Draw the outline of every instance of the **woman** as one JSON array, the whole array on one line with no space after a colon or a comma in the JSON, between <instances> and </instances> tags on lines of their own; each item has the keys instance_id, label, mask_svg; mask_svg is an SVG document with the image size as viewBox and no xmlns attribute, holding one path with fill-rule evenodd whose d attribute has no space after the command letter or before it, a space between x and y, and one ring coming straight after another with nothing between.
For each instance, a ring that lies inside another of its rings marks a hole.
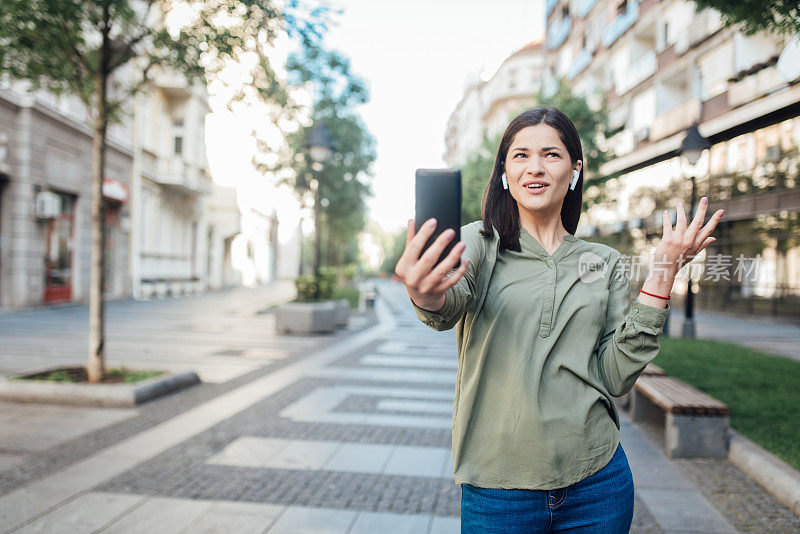
<instances>
[{"instance_id":1,"label":"woman","mask_svg":"<svg viewBox=\"0 0 800 534\"><path fill-rule=\"evenodd\" d=\"M462 486L462 532L486 533L559 532L624 533L631 526L634 496L631 472L619 439L620 420L612 398L627 393L648 363L658 355L660 334L669 310L667 302L678 270L714 240L710 235L724 212L718 210L704 227L707 199L702 198L695 219L688 225L681 203L674 229L666 210L663 214L663 236L651 259L649 276L632 306L629 294L629 277L621 254L610 247L574 237L580 215L583 161L580 139L572 122L556 108L533 108L514 118L503 135L483 201L482 219L461 228L462 240L440 264L434 265L454 233L448 229L421 255L422 247L435 230L435 220L428 220L415 235L413 221L409 221L406 246L395 270L404 283L420 321L436 330L457 329L458 361L453 420L454 476Z\"/></svg>"}]
</instances>

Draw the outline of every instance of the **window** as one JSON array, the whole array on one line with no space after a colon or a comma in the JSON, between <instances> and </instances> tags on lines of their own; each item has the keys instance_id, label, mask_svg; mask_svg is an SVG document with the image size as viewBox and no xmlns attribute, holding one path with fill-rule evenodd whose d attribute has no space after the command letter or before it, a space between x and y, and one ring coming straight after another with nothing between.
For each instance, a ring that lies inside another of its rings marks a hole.
<instances>
[{"instance_id":1,"label":"window","mask_svg":"<svg viewBox=\"0 0 800 534\"><path fill-rule=\"evenodd\" d=\"M176 118L173 122L173 134L174 140L173 147L175 155L182 155L183 151L184 126L184 122L182 118Z\"/></svg>"}]
</instances>

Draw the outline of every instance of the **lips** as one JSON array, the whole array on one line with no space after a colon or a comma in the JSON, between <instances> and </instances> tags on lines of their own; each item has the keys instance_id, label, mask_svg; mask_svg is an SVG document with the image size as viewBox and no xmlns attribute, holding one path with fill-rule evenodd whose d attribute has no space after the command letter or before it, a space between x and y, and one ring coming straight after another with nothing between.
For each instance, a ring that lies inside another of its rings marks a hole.
<instances>
[{"instance_id":1,"label":"lips","mask_svg":"<svg viewBox=\"0 0 800 534\"><path fill-rule=\"evenodd\" d=\"M546 191L549 186L542 186L544 187L536 188L524 188L527 193L535 195L538 194L542 194Z\"/></svg>"},{"instance_id":2,"label":"lips","mask_svg":"<svg viewBox=\"0 0 800 534\"><path fill-rule=\"evenodd\" d=\"M531 180L523 183L522 187L528 192L532 194L536 194L544 192L549 186L549 184L542 180ZM542 187L528 187L530 186L534 186L538 185Z\"/></svg>"},{"instance_id":3,"label":"lips","mask_svg":"<svg viewBox=\"0 0 800 534\"><path fill-rule=\"evenodd\" d=\"M531 180L524 182L521 186L526 187L530 185L534 185L538 184L546 186L549 185L546 181L542 180Z\"/></svg>"}]
</instances>

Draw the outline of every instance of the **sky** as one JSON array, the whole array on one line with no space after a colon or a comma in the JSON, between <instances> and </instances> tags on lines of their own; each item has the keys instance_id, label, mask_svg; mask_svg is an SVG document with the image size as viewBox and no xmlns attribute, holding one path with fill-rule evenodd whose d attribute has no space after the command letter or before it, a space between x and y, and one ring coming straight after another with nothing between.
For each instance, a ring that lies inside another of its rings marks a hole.
<instances>
[{"instance_id":1,"label":"sky","mask_svg":"<svg viewBox=\"0 0 800 534\"><path fill-rule=\"evenodd\" d=\"M404 1L372 0L340 0L332 4L345 10L336 26L330 29L325 39L326 46L339 50L350 57L352 70L368 82L372 101L358 109L368 128L377 140L377 159L373 166L373 197L370 201L370 217L388 231L401 230L413 215L414 205L413 193L414 173L417 168L443 167L444 137L447 120L463 94L464 84L470 73L481 72L488 79L511 53L543 34L544 11L543 0L410 0Z\"/></svg>"}]
</instances>

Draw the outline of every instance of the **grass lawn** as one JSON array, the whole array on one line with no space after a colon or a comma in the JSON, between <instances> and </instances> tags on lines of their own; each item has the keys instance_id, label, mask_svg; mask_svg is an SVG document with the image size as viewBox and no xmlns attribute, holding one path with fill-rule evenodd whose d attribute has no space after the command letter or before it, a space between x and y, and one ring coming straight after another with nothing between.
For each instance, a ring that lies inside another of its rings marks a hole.
<instances>
[{"instance_id":1,"label":"grass lawn","mask_svg":"<svg viewBox=\"0 0 800 534\"><path fill-rule=\"evenodd\" d=\"M784 460L795 468L800 470L800 362L783 357L768 355L739 345L707 340L691 340L661 337L661 352L654 363L664 369L668 375L678 378L729 405L731 410L730 423L733 428Z\"/></svg>"},{"instance_id":2,"label":"grass lawn","mask_svg":"<svg viewBox=\"0 0 800 534\"><path fill-rule=\"evenodd\" d=\"M88 382L88 375L85 367L65 367L63 368L33 374L21 377L14 377L18 380L33 380L63 382L84 383ZM105 383L134 383L164 374L164 371L146 370L133 370L123 366L118 368L110 368L106 369L106 375L102 382Z\"/></svg>"}]
</instances>

